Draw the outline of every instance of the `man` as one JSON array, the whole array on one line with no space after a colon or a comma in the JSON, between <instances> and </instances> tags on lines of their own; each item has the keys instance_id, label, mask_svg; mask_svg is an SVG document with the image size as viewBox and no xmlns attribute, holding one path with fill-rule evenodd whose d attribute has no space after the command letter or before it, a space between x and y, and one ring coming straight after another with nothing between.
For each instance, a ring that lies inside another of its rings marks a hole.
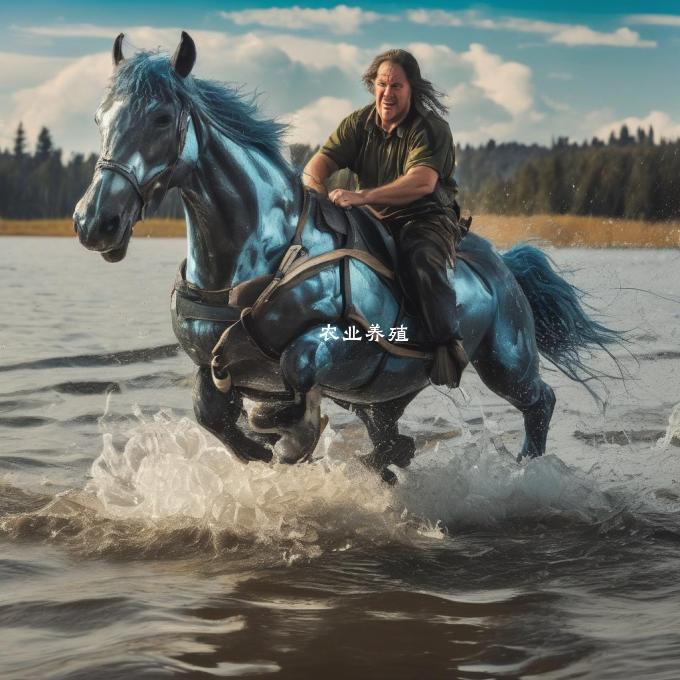
<instances>
[{"instance_id":1,"label":"man","mask_svg":"<svg viewBox=\"0 0 680 680\"><path fill-rule=\"evenodd\" d=\"M340 207L369 205L377 209L381 218L393 233L397 244L404 283L415 287L424 321L435 346L434 362L430 377L433 383L457 387L467 360L456 318L456 297L447 280L447 265L454 263L455 247L464 234L455 202L455 184L452 179L455 157L451 132L447 123L439 114L447 113L432 83L422 78L417 60L408 52L399 49L386 51L376 57L363 76L363 82L374 96L374 103L354 112L344 119L322 148L308 163L303 174L305 185L320 193L327 193L323 182L339 168L349 168L358 175L360 190L355 192L336 188L328 197Z\"/></svg>"}]
</instances>

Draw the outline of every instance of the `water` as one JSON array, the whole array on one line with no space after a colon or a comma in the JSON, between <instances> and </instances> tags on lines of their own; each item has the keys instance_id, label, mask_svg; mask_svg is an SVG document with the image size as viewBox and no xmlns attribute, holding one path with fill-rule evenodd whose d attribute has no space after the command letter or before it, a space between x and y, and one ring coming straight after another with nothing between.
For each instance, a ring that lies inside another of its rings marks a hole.
<instances>
[{"instance_id":1,"label":"water","mask_svg":"<svg viewBox=\"0 0 680 680\"><path fill-rule=\"evenodd\" d=\"M485 389L472 373L464 377L463 392L425 391L406 411L401 430L416 437L419 454L394 489L384 486L356 462L356 454L369 451L368 438L355 417L326 403L329 421L312 464L295 467L243 466L194 423L191 405L191 362L175 348L169 320L169 291L185 244L179 240L135 240L126 261L112 266L70 240L5 237L0 243L5 285L0 307L0 670L2 678L201 678L256 675L282 677L515 677L676 678L680 673L680 392L678 385L680 291L678 251L555 250L551 253L581 287L599 293L593 301L616 327L630 329L631 355L617 351L631 377L626 382L606 381L601 410L585 392L556 372L546 373L558 400L546 457L519 465L513 459L521 444L521 416ZM612 364L598 358L597 367L612 371Z\"/></svg>"}]
</instances>

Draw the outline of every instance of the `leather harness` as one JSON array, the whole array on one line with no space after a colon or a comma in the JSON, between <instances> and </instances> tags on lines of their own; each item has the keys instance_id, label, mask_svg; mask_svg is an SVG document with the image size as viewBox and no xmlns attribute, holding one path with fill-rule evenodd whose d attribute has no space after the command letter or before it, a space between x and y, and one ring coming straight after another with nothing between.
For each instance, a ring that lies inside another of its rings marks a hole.
<instances>
[{"instance_id":1,"label":"leather harness","mask_svg":"<svg viewBox=\"0 0 680 680\"><path fill-rule=\"evenodd\" d=\"M340 248L310 258L302 243L302 233L310 211L311 195L305 189L302 208L293 237L275 273L254 278L224 289L210 290L199 288L186 281L186 261L181 263L172 293L173 309L180 317L224 323L230 326L240 321L250 339L263 355L275 361L280 357L258 337L251 321L252 314L263 308L280 289L292 285L313 275L323 268L337 262L348 263L349 259L355 259L367 265L386 281L393 282L397 279L394 271L372 254L355 248ZM431 359L432 353L416 347L397 344L378 336L376 343L386 352L402 358ZM371 324L351 302L349 291L346 287L342 294L345 299L343 318L349 323L354 323L367 332ZM215 376L215 356L213 362L213 378L220 383L226 382L223 375ZM258 292L255 300L246 305L242 302L244 298L252 300L254 290Z\"/></svg>"}]
</instances>

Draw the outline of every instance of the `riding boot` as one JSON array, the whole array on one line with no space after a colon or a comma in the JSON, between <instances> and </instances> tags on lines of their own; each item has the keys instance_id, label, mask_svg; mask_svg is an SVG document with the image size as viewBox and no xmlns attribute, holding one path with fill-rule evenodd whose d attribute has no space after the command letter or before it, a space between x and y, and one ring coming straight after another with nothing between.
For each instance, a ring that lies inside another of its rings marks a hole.
<instances>
[{"instance_id":1,"label":"riding boot","mask_svg":"<svg viewBox=\"0 0 680 680\"><path fill-rule=\"evenodd\" d=\"M415 287L420 304L422 317L434 346L434 359L430 374L432 384L454 387L459 385L462 373L468 362L456 316L456 294L448 279L447 268L454 260L452 239L434 224L421 223L408 225L400 234L400 252L409 283Z\"/></svg>"}]
</instances>

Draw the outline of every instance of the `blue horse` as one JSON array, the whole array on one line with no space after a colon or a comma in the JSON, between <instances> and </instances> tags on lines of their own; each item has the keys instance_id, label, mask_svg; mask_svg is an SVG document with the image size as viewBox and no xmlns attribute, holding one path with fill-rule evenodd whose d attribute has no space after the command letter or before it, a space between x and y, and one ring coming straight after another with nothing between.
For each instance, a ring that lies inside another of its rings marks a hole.
<instances>
[{"instance_id":1,"label":"blue horse","mask_svg":"<svg viewBox=\"0 0 680 680\"><path fill-rule=\"evenodd\" d=\"M135 223L156 210L169 188L179 188L186 218L188 254L178 273L172 300L173 327L180 344L198 367L193 393L196 419L245 461L277 459L292 463L311 456L324 423L319 406L324 395L356 413L366 425L374 449L363 461L389 480L388 464L407 465L414 454L414 440L399 433L398 422L409 402L427 385L431 357L421 321L395 279L394 245L387 231L363 209L343 210L304 189L299 177L280 154L281 124L258 117L256 107L230 88L191 76L197 47L185 32L172 58L145 51L124 59L121 33L113 44L114 72L109 89L96 114L103 148L91 184L75 209L74 222L81 244L115 263L125 256ZM545 254L535 247L521 244L501 256L490 243L471 232L462 242L455 270L448 275L456 290L464 347L483 383L522 412L526 434L518 459L543 455L555 394L539 375L539 353L584 386L594 374L583 361L589 351L618 341L621 335L591 319L580 304L581 293L556 273ZM385 338L387 329L400 329L408 344ZM246 415L242 404L244 395L256 402Z\"/></svg>"}]
</instances>

